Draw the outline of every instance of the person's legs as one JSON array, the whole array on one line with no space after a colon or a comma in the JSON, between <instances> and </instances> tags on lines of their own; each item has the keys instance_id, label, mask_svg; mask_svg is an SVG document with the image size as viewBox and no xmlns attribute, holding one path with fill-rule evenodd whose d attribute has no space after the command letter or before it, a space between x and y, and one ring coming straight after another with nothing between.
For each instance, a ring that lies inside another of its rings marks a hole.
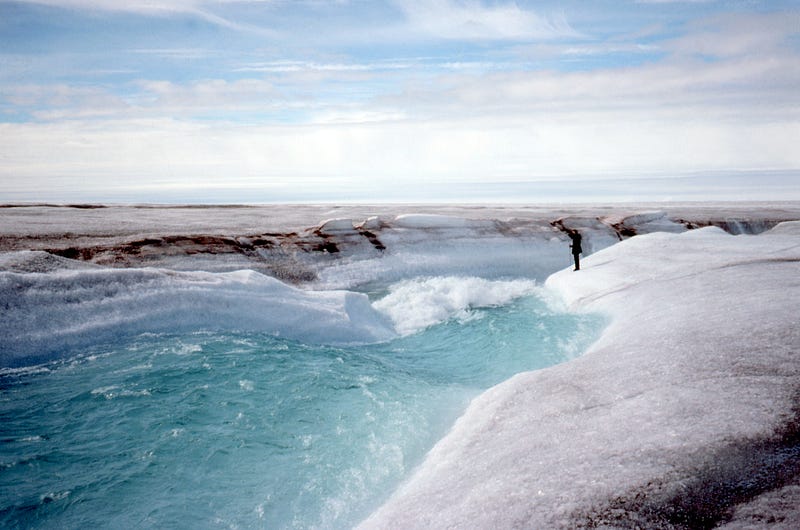
<instances>
[{"instance_id":1,"label":"person's legs","mask_svg":"<svg viewBox=\"0 0 800 530\"><path fill-rule=\"evenodd\" d=\"M580 270L579 255L580 254L576 253L572 255L574 256L575 267L574 269L575 271Z\"/></svg>"}]
</instances>

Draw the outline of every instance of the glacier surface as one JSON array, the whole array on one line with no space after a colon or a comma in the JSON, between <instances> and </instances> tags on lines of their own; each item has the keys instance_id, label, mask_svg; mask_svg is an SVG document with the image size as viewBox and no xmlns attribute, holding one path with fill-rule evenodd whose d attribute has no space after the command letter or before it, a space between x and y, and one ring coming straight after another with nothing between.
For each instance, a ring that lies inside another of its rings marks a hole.
<instances>
[{"instance_id":1,"label":"glacier surface","mask_svg":"<svg viewBox=\"0 0 800 530\"><path fill-rule=\"evenodd\" d=\"M800 224L793 221L758 236L733 236L713 227L678 234L654 233L633 238L589 256L580 274L565 269L547 278L546 286L560 295L573 310L607 313L612 321L601 337L581 358L541 371L520 374L477 397L449 433L431 450L423 464L383 507L362 523L361 528L446 528L709 527L723 523L729 528L744 528L771 523L787 528L800 528L798 493L800 465L800 325Z\"/></svg>"},{"instance_id":2,"label":"glacier surface","mask_svg":"<svg viewBox=\"0 0 800 530\"><path fill-rule=\"evenodd\" d=\"M168 208L133 206L80 208L27 205L0 208L0 359L4 366L31 364L41 352L115 336L121 327L132 333L161 330L165 322L183 321L187 326L266 329L282 336L340 343L385 340L453 316L471 305L500 303L542 281L553 299L575 311L606 314L611 322L599 340L581 357L550 369L520 374L480 395L408 480L361 525L365 528L440 528L711 527L747 528L767 523L800 528L800 324L800 222L800 204L770 204L581 206L577 207L288 206ZM565 229L581 229L586 253L580 273L571 272ZM352 289L368 290L374 282L397 283L384 307Z\"/></svg>"}]
</instances>

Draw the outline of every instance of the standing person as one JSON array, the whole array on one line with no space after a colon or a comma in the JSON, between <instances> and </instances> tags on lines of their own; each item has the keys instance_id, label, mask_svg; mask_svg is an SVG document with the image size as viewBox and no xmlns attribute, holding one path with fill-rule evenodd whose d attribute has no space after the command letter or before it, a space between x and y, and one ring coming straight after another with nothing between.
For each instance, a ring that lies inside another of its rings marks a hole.
<instances>
[{"instance_id":1,"label":"standing person","mask_svg":"<svg viewBox=\"0 0 800 530\"><path fill-rule=\"evenodd\" d=\"M580 270L580 261L579 256L582 252L581 242L582 238L581 233L577 230L569 229L567 232L573 243L570 246L573 255L575 266L574 271Z\"/></svg>"}]
</instances>

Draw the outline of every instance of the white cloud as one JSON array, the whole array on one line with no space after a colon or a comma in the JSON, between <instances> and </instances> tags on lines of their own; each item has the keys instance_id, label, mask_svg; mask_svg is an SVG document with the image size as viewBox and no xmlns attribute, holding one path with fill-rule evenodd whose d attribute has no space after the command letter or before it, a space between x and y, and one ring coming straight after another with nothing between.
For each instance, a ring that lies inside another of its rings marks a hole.
<instances>
[{"instance_id":1,"label":"white cloud","mask_svg":"<svg viewBox=\"0 0 800 530\"><path fill-rule=\"evenodd\" d=\"M796 89L800 84L800 56L782 56L766 61L756 57L746 57L710 63L696 60L683 60L612 69L573 72L537 71L491 72L480 75L450 75L442 77L437 83L423 82L408 85L404 92L381 100L384 105L408 110L421 117L472 115L504 116L568 115L576 111L617 112L623 115L631 111L678 117L699 112L709 117L723 118L731 115L742 121L781 120L797 117L800 100Z\"/></svg>"},{"instance_id":2,"label":"white cloud","mask_svg":"<svg viewBox=\"0 0 800 530\"><path fill-rule=\"evenodd\" d=\"M296 180L334 188L342 182L413 186L436 180L485 181L492 178L523 179L538 177L673 174L732 169L800 169L800 56L785 41L800 26L796 15L721 16L693 24L687 36L658 44L670 55L637 65L570 72L492 68L492 61L458 61L449 57L346 61L334 53L319 60L267 60L240 65L238 71L266 77L233 81L214 79L186 82L147 80L107 87L25 85L1 87L7 108L36 115L40 123L0 123L0 190L110 187L292 186ZM408 19L401 32L421 38L537 40L570 33L568 28L513 5L438 0L428 3L401 3ZM587 55L637 51L626 41L588 42L584 45L546 46L548 57L560 54ZM138 51L175 57L198 57L205 51L179 47ZM195 9L206 4L190 1L158 4L177 11ZM76 5L107 5L111 2L67 1Z\"/></svg>"},{"instance_id":3,"label":"white cloud","mask_svg":"<svg viewBox=\"0 0 800 530\"><path fill-rule=\"evenodd\" d=\"M278 60L274 61L256 62L237 67L236 72L257 72L282 74L287 73L312 72L331 72L335 73L348 72L364 72L408 69L419 65L413 62L397 60L367 63L363 62L322 62L291 60Z\"/></svg>"},{"instance_id":4,"label":"white cloud","mask_svg":"<svg viewBox=\"0 0 800 530\"><path fill-rule=\"evenodd\" d=\"M356 16L343 25L319 25L316 21L325 15L312 10L306 15L315 22L303 24L292 31L281 32L248 20L240 20L223 14L233 13L225 6L239 4L259 4L272 5L279 9L285 9L293 4L309 9L323 5L346 5L348 2L307 0L289 3L278 0L19 0L25 2L71 9L126 12L151 16L190 15L229 29L257 34L285 41L294 37L298 31L304 35L304 41L313 42L320 38L342 42L387 41L405 42L411 39L496 40L536 40L579 36L563 15L542 16L531 10L521 8L514 2L485 4L480 0L387 0L402 12L406 20L399 22L386 20L376 25L366 25ZM314 27L318 30L306 33L309 27Z\"/></svg>"},{"instance_id":5,"label":"white cloud","mask_svg":"<svg viewBox=\"0 0 800 530\"><path fill-rule=\"evenodd\" d=\"M200 14L205 17L211 17L212 15L201 12L202 1L192 0L128 0L124 1L110 0L21 0L25 2L69 9L104 11L119 11L155 15L165 15L173 13L187 13Z\"/></svg>"},{"instance_id":6,"label":"white cloud","mask_svg":"<svg viewBox=\"0 0 800 530\"><path fill-rule=\"evenodd\" d=\"M800 35L800 12L782 12L773 14L721 15L696 22L691 32L664 45L675 52L685 54L696 54L724 58L746 55L762 55L774 52L782 47L788 37Z\"/></svg>"},{"instance_id":7,"label":"white cloud","mask_svg":"<svg viewBox=\"0 0 800 530\"><path fill-rule=\"evenodd\" d=\"M677 4L681 3L686 4L698 4L713 3L719 0L636 0L636 3L645 4Z\"/></svg>"},{"instance_id":8,"label":"white cloud","mask_svg":"<svg viewBox=\"0 0 800 530\"><path fill-rule=\"evenodd\" d=\"M531 11L521 9L516 3L497 4L487 7L477 0L396 0L395 2L407 17L410 31L438 38L471 40L516 39L542 39L578 35L563 18L545 18Z\"/></svg>"},{"instance_id":9,"label":"white cloud","mask_svg":"<svg viewBox=\"0 0 800 530\"><path fill-rule=\"evenodd\" d=\"M1 125L0 190L37 181L39 187L55 186L65 177L82 186L100 186L110 178L121 185L145 175L150 186L196 182L198 186L282 183L290 187L295 179L315 179L322 186L349 179L412 186L434 179L482 181L493 177L519 179L543 176L640 175L738 169L800 169L800 95L800 57L775 47L771 53L729 55L709 63L679 54L665 62L581 72L529 71L466 73L455 68L435 79L410 76L402 90L393 84L394 95L370 91L345 101L315 95L313 80L293 93L316 96L308 100L284 94L281 87L260 79L232 81L208 80L182 84L163 81L140 81L135 94L124 99L93 88L23 86L14 91L3 89L14 105L32 105L57 122ZM290 111L302 105L308 117L291 125L270 124L257 120L246 126L220 120L210 123L190 121L197 113L218 112L240 117L254 113ZM370 70L371 64L280 62L263 64L267 68L295 70L316 69L349 80L354 70ZM365 86L357 81L342 86L343 95ZM86 116L105 116L103 121L81 120Z\"/></svg>"},{"instance_id":10,"label":"white cloud","mask_svg":"<svg viewBox=\"0 0 800 530\"><path fill-rule=\"evenodd\" d=\"M110 11L134 13L151 16L169 16L177 14L184 14L193 16L215 25L239 31L244 31L269 36L276 36L274 32L264 28L245 23L236 22L218 15L208 8L215 4L227 3L227 0L19 0L24 2L63 8L94 11ZM271 2L271 0L247 0L251 2Z\"/></svg>"},{"instance_id":11,"label":"white cloud","mask_svg":"<svg viewBox=\"0 0 800 530\"><path fill-rule=\"evenodd\" d=\"M74 9L120 11L124 11L156 14L160 13L193 11L207 5L236 2L238 0L127 0L123 1L115 0L18 0L24 2ZM272 3L273 0L245 0L251 3Z\"/></svg>"},{"instance_id":12,"label":"white cloud","mask_svg":"<svg viewBox=\"0 0 800 530\"><path fill-rule=\"evenodd\" d=\"M124 95L115 94L104 88L72 86L66 84L46 85L12 85L3 87L1 102L5 101L17 108L27 110L40 120L52 121L90 118L117 119L150 118L168 116L179 118L190 118L207 114L234 116L256 111L263 112L290 108L298 102L288 102L271 83L256 79L246 79L231 81L212 79L181 84L165 81L140 81L128 86Z\"/></svg>"},{"instance_id":13,"label":"white cloud","mask_svg":"<svg viewBox=\"0 0 800 530\"><path fill-rule=\"evenodd\" d=\"M350 182L361 182L379 186L422 186L428 181L490 181L495 178L524 179L545 176L623 176L737 169L795 169L800 167L800 120L726 120L689 109L682 113L636 109L624 112L580 109L563 114L527 113L514 116L506 114L417 121L406 119L368 123L344 123L341 118L331 124L241 126L221 123L207 124L168 120L118 120L103 122L72 121L56 123L0 124L0 134L5 140L0 147L0 189L57 187L66 181L89 190L138 183L152 187L193 183L198 187L217 185L291 185L297 180L317 179L322 189Z\"/></svg>"},{"instance_id":14,"label":"white cloud","mask_svg":"<svg viewBox=\"0 0 800 530\"><path fill-rule=\"evenodd\" d=\"M140 48L130 50L130 53L168 58L172 59L187 60L204 59L218 55L216 51L204 48Z\"/></svg>"},{"instance_id":15,"label":"white cloud","mask_svg":"<svg viewBox=\"0 0 800 530\"><path fill-rule=\"evenodd\" d=\"M716 0L636 0L636 3L647 4L656 4L679 3L685 3L689 4L696 3L710 3L718 1Z\"/></svg>"},{"instance_id":16,"label":"white cloud","mask_svg":"<svg viewBox=\"0 0 800 530\"><path fill-rule=\"evenodd\" d=\"M154 106L169 115L180 114L179 109L233 109L252 108L256 106L270 107L272 101L280 97L272 84L263 80L249 79L230 81L216 79L192 82L185 84L178 84L167 81L142 81L138 83L142 90L138 96L139 103L144 106Z\"/></svg>"}]
</instances>

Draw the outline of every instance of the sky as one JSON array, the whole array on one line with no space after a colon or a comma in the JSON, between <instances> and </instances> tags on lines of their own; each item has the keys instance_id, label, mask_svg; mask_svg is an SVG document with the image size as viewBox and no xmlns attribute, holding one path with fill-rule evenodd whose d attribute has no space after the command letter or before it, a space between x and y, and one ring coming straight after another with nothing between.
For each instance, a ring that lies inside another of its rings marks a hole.
<instances>
[{"instance_id":1,"label":"sky","mask_svg":"<svg viewBox=\"0 0 800 530\"><path fill-rule=\"evenodd\" d=\"M557 202L663 200L800 200L800 0L593 0L542 1L432 0L0 0L0 201L113 202Z\"/></svg>"}]
</instances>

